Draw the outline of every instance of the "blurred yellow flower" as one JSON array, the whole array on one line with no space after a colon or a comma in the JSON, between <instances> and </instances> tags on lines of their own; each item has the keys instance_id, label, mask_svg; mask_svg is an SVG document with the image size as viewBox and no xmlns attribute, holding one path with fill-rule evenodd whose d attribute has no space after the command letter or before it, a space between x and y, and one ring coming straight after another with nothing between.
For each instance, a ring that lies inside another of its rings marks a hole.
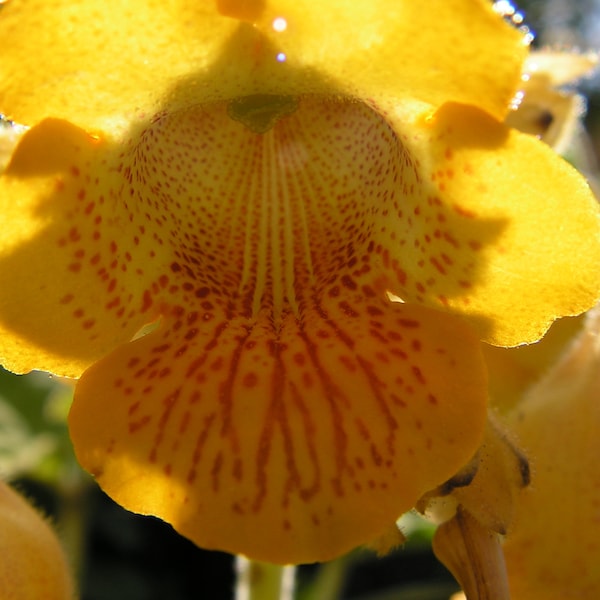
<instances>
[{"instance_id":1,"label":"blurred yellow flower","mask_svg":"<svg viewBox=\"0 0 600 600\"><path fill-rule=\"evenodd\" d=\"M18 373L37 368L80 378L69 422L78 458L113 498L131 510L158 515L200 545L280 563L326 560L379 536L427 490L449 478L473 455L484 435L487 392L479 339L502 346L536 341L557 316L580 313L595 303L600 291L598 210L584 180L540 141L501 124L517 87L527 49L521 33L504 22L485 0L432 0L426 10L413 1L235 2L127 1L115 8L99 0L46 2L13 0L0 13L2 47L0 110L30 128L19 141L0 181L3 226L0 230L0 360Z\"/></svg>"},{"instance_id":2,"label":"blurred yellow flower","mask_svg":"<svg viewBox=\"0 0 600 600\"><path fill-rule=\"evenodd\" d=\"M507 538L505 552L512 598L516 600L554 600L592 598L600 596L600 539L598 533L600 522L600 482L598 460L600 453L600 411L598 402L600 387L600 310L595 308L586 315L585 327L562 357L511 413L510 420L524 447L531 457L534 476L531 487L522 491L514 525Z\"/></svg>"},{"instance_id":3,"label":"blurred yellow flower","mask_svg":"<svg viewBox=\"0 0 600 600\"><path fill-rule=\"evenodd\" d=\"M0 480L0 550L2 557L0 564L0 592L3 600L70 600L75 598L74 588L69 568L58 539L50 526L24 499L6 484Z\"/></svg>"}]
</instances>

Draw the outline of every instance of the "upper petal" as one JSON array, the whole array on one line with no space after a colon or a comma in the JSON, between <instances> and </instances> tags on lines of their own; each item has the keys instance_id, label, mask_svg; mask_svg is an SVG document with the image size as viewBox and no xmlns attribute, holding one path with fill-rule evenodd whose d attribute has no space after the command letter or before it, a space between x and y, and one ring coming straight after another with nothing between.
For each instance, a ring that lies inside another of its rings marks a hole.
<instances>
[{"instance_id":1,"label":"upper petal","mask_svg":"<svg viewBox=\"0 0 600 600\"><path fill-rule=\"evenodd\" d=\"M343 0L331 0L317 4L292 0L279 0L268 3L258 24L281 49L292 64L311 68L336 83L347 93L365 99L385 97L399 100L407 95L438 106L447 100L474 104L500 118L505 114L518 85L527 47L523 33L504 22L487 0L435 0L427 2L427 11L420 3L409 0L360 0L349 4ZM275 17L284 17L287 25L284 33L274 35L269 31Z\"/></svg>"},{"instance_id":2,"label":"upper petal","mask_svg":"<svg viewBox=\"0 0 600 600\"><path fill-rule=\"evenodd\" d=\"M3 84L0 94L0 110L23 124L32 125L48 116L67 119L89 130L118 130L139 112L156 109L170 85L179 78L207 68L219 53L224 41L235 27L235 23L218 15L211 2L197 2L149 0L126 0L117 6L98 0L87 0L75 3L65 0L53 3L17 0L7 3L0 14L0 36L3 41L3 56L0 71Z\"/></svg>"},{"instance_id":3,"label":"upper petal","mask_svg":"<svg viewBox=\"0 0 600 600\"><path fill-rule=\"evenodd\" d=\"M212 2L129 0L119 4L118 15L102 0L73 3L63 0L49 4L40 0L11 0L2 11L0 27L3 49L1 72L0 109L22 123L31 125L47 116L66 118L87 129L118 130L136 114L154 112L175 85L196 82L186 101L200 102L260 91L278 93L322 93L335 86L340 93L362 97L403 97L409 91L412 96L438 105L447 100L474 104L501 118L516 88L526 50L522 34L502 21L486 0L431 0L425 12L416 2L392 0L358 0L350 4L337 0L319 3L282 1L266 3L254 26L218 14ZM286 29L272 26L277 17L285 19Z\"/></svg>"}]
</instances>

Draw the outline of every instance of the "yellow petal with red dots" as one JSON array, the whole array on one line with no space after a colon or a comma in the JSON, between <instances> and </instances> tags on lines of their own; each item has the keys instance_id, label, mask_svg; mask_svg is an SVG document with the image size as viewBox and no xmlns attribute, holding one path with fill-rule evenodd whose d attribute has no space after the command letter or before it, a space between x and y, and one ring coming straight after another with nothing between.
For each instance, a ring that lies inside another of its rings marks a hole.
<instances>
[{"instance_id":1,"label":"yellow petal with red dots","mask_svg":"<svg viewBox=\"0 0 600 600\"><path fill-rule=\"evenodd\" d=\"M161 251L139 240L143 235L139 228L130 228L130 211L125 200L116 196L127 184L126 176L119 172L119 149L109 142L92 136L65 121L48 119L25 133L0 182L2 202L0 250L0 340L0 362L15 372L43 369L62 375L77 376L90 364L119 344L129 340L145 324L154 318L148 311L148 282L144 261Z\"/></svg>"},{"instance_id":2,"label":"yellow petal with red dots","mask_svg":"<svg viewBox=\"0 0 600 600\"><path fill-rule=\"evenodd\" d=\"M222 298L207 292L202 312L181 307L165 317L158 330L119 348L85 372L78 384L70 417L71 434L79 461L115 500L130 510L159 516L202 547L224 550L280 564L328 560L383 533L400 514L409 509L423 492L450 476L473 455L481 440L486 416L486 382L478 341L458 319L430 309L392 303L375 294L366 283L354 292L343 287L342 274L320 295L307 297L299 315L288 313L275 320L232 318L217 308Z\"/></svg>"},{"instance_id":3,"label":"yellow petal with red dots","mask_svg":"<svg viewBox=\"0 0 600 600\"><path fill-rule=\"evenodd\" d=\"M583 177L549 148L532 137L507 128L476 108L448 103L436 112L414 103L402 103L387 117L403 142L407 165L403 179L404 195L390 213L399 218L396 227L382 220L376 238L391 264L395 262L396 282L391 291L406 301L442 306L456 313L463 313L478 329L484 340L496 345L510 346L537 341L555 318L582 313L596 302L600 288L600 214L597 202Z\"/></svg>"},{"instance_id":4,"label":"yellow petal with red dots","mask_svg":"<svg viewBox=\"0 0 600 600\"><path fill-rule=\"evenodd\" d=\"M274 286L274 304L294 306L297 287L314 285L347 264L351 275L371 271L381 287L409 301L465 313L478 327L483 337L495 344L513 345L538 339L554 317L583 311L595 299L600 282L595 264L600 256L597 206L582 178L535 139L508 130L475 109L448 104L432 119L430 106L415 102L396 105L394 114L356 102L341 102L326 98L258 95L228 103L158 115L142 127L133 127L123 142L97 139L61 120L47 120L24 135L2 181L2 193L8 201L0 278L13 293L3 296L4 354L9 367L20 372L36 367L72 375L155 319L177 288L170 279L176 258L189 257L188 270L209 271L234 294L251 294L251 312L260 310L265 292ZM543 234L557 224L557 213L564 215L556 238ZM472 122L488 141L471 136ZM284 268L277 257L283 253L287 261Z\"/></svg>"},{"instance_id":5,"label":"yellow petal with red dots","mask_svg":"<svg viewBox=\"0 0 600 600\"><path fill-rule=\"evenodd\" d=\"M430 0L427 12L411 0L370 0L314 2L291 0L267 2L165 2L158 0L128 0L119 4L118 10L101 0L70 1L12 0L1 10L0 37L3 41L0 99L2 110L18 121L30 126L46 117L65 118L88 130L122 131L129 123L158 111L165 98L183 87L188 104L223 99L255 93L302 94L331 92L346 96L369 98L412 96L438 105L447 100L472 103L501 118L516 90L526 50L522 34L502 21L486 0Z\"/></svg>"}]
</instances>

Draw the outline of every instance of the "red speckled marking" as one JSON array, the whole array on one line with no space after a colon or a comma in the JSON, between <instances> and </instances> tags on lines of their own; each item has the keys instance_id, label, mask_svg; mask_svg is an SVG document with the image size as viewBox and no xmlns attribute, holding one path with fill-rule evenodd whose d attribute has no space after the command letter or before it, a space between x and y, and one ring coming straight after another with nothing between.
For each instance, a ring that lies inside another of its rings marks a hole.
<instances>
[{"instance_id":1,"label":"red speckled marking","mask_svg":"<svg viewBox=\"0 0 600 600\"><path fill-rule=\"evenodd\" d=\"M139 489L151 483L121 480L117 456L126 457L127 469L151 470L152 487L146 494L159 499L157 512L205 544L243 553L266 536L288 545L290 530L305 545L320 545L333 526L342 546L350 547L352 539L383 528L423 492L466 460L480 438L478 424L463 436L466 448L448 440L448 432L463 426L464 418L483 422L485 396L466 391L454 379L478 378L476 342L452 318L415 306L389 302L388 289L404 298L435 291L434 276L447 275L469 283L454 226L464 216L442 205L433 190L416 193L422 181L419 166L382 117L364 105L303 98L296 113L281 120L267 134L256 134L228 118L225 107L214 105L173 115L158 115L123 151L116 169L135 240L106 240L85 255L102 255L97 272L110 296L104 307L126 320L147 312L157 327L99 362L82 377L72 415L73 435L80 458L124 504L140 510ZM227 536L222 518L224 510L235 526L249 532L238 547L232 539L210 542L210 536ZM125 290L124 276L136 267L144 271L136 295ZM469 368L455 374L454 348ZM106 410L106 397L128 399ZM335 524L359 520L351 533ZM179 496L177 507L159 500ZM107 454L107 431L116 440Z\"/></svg>"}]
</instances>

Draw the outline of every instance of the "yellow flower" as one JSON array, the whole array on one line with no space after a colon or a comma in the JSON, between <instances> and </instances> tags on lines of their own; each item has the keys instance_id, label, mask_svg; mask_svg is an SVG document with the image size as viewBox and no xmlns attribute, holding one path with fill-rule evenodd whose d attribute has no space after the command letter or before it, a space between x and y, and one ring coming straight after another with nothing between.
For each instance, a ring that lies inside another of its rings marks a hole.
<instances>
[{"instance_id":1,"label":"yellow flower","mask_svg":"<svg viewBox=\"0 0 600 600\"><path fill-rule=\"evenodd\" d=\"M55 534L47 522L18 494L0 480L0 550L2 557L0 564L0 589L3 600L38 600L42 598L49 600L70 600L75 597L70 572L60 544Z\"/></svg>"},{"instance_id":2,"label":"yellow flower","mask_svg":"<svg viewBox=\"0 0 600 600\"><path fill-rule=\"evenodd\" d=\"M585 327L549 372L525 397L510 415L511 423L532 460L533 473L532 486L522 491L514 525L507 538L505 552L512 597L517 600L597 598L600 594L600 541L598 531L600 523L600 484L598 458L600 451L598 394L600 389L600 311L597 307L586 315Z\"/></svg>"},{"instance_id":3,"label":"yellow flower","mask_svg":"<svg viewBox=\"0 0 600 600\"><path fill-rule=\"evenodd\" d=\"M398 515L467 462L482 440L486 414L486 381L478 340L510 346L538 339L557 316L582 312L595 302L600 290L598 210L584 180L541 142L501 124L518 84L526 49L521 33L505 23L485 0L433 0L426 7L412 1L236 2L127 1L116 10L100 0L46 2L11 0L0 14L2 47L0 109L29 128L15 149L0 183L3 221L0 236L0 358L8 368L21 372L34 368L80 377L69 422L78 458L112 497L131 510L158 515L198 544L280 563L325 560L383 534Z\"/></svg>"}]
</instances>

